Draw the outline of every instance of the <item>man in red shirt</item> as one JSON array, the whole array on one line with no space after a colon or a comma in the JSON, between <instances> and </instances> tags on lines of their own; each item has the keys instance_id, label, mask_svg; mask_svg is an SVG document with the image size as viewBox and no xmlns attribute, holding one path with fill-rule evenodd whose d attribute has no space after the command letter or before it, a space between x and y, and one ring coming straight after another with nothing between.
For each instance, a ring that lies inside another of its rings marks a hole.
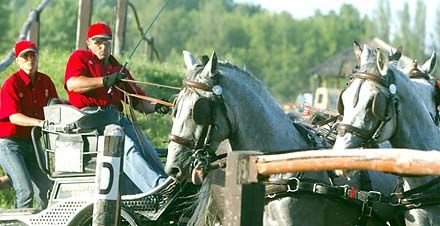
<instances>
[{"instance_id":1,"label":"man in red shirt","mask_svg":"<svg viewBox=\"0 0 440 226\"><path fill-rule=\"evenodd\" d=\"M42 126L44 121L43 108L47 104L49 99L58 97L54 84L50 78L46 75L37 71L38 59L38 53L35 44L29 41L23 40L16 43L15 48L16 63L18 64L19 70L7 78L3 84L0 95L0 163L3 168L16 192L16 208L28 208L32 207L34 194L35 194L37 203L37 208L44 209L47 205L47 193L53 184L44 173L39 169L31 139L31 129L35 126Z\"/></svg>"},{"instance_id":2,"label":"man in red shirt","mask_svg":"<svg viewBox=\"0 0 440 226\"><path fill-rule=\"evenodd\" d=\"M96 23L89 26L87 37L87 45L90 50L77 50L70 55L66 66L64 83L68 94L70 103L77 108L94 107L98 109L115 108L122 112L123 93L119 89L122 89L130 93L144 95L144 92L138 87L132 84L122 83L121 79L126 78L133 79L129 71L120 64L111 54L112 31L108 25L103 23ZM160 160L156 151L145 135L137 133L135 127L126 117L122 116L119 123L124 129L125 134L124 157L124 164L123 168L124 172L137 188L124 188L122 193L129 194L149 191L167 178ZM135 109L141 112L148 113L164 110L164 106L158 104L154 105L148 101L133 98L130 102ZM118 86L118 88L112 86Z\"/></svg>"}]
</instances>

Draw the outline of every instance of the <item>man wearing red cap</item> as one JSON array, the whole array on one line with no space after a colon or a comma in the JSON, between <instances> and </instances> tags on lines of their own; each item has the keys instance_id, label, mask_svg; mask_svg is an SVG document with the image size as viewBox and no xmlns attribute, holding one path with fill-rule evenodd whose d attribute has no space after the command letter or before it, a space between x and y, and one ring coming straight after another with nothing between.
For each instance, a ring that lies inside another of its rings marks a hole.
<instances>
[{"instance_id":1,"label":"man wearing red cap","mask_svg":"<svg viewBox=\"0 0 440 226\"><path fill-rule=\"evenodd\" d=\"M16 192L16 208L28 208L32 207L34 194L36 196L37 208L44 209L47 205L47 193L53 184L44 173L39 169L31 139L31 129L35 126L42 126L44 121L43 108L48 102L52 98L58 97L54 84L50 78L46 75L37 71L38 61L38 52L35 44L29 41L23 40L16 43L15 48L16 63L18 64L19 70L7 78L3 84L0 94L0 163L3 168Z\"/></svg>"},{"instance_id":2,"label":"man wearing red cap","mask_svg":"<svg viewBox=\"0 0 440 226\"><path fill-rule=\"evenodd\" d=\"M96 23L89 26L87 37L87 45L89 50L77 50L71 54L66 66L64 83L68 94L70 103L78 108L91 107L97 107L97 109L116 108L122 112L123 93L118 89L124 90L130 93L144 95L144 92L138 87L132 84L122 83L121 79L126 78L133 79L129 71L125 68L110 54L111 50L112 32L109 26L103 23ZM125 117L121 117L120 124L126 133L124 149L124 164L123 168L124 172L137 188L129 188L125 187L122 191L126 194L131 194L139 192L147 192L165 180L166 176L163 169L163 165L158 156L156 151L144 133L139 134L132 123ZM147 113L158 112L165 113L169 109L159 104L154 105L147 101L133 98L130 102L135 109L141 112ZM118 85L118 88L111 88Z\"/></svg>"}]
</instances>

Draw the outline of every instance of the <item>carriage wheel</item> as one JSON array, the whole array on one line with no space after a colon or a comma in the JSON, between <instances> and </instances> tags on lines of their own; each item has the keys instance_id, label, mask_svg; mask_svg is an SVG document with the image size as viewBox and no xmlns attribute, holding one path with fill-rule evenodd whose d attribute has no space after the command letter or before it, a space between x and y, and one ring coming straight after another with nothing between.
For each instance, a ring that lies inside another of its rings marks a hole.
<instances>
[{"instance_id":1,"label":"carriage wheel","mask_svg":"<svg viewBox=\"0 0 440 226\"><path fill-rule=\"evenodd\" d=\"M69 226L90 226L92 225L93 211L93 205L90 205L81 211L70 221ZM137 226L139 225L136 220L134 216L130 215L129 213L122 209L121 210L121 221L120 225L123 226Z\"/></svg>"}]
</instances>

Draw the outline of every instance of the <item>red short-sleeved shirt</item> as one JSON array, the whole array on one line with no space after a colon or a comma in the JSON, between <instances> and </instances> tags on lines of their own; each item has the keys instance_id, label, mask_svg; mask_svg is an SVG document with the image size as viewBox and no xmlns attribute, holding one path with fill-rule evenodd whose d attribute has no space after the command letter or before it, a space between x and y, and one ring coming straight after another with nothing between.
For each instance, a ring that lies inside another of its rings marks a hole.
<instances>
[{"instance_id":1,"label":"red short-sleeved shirt","mask_svg":"<svg viewBox=\"0 0 440 226\"><path fill-rule=\"evenodd\" d=\"M64 84L68 94L70 103L77 108L82 108L88 106L100 106L115 105L122 111L122 107L123 93L114 88L108 94L108 89L104 87L98 88L85 93L80 93L67 90L66 84L69 79L76 76L97 77L103 77L119 71L123 66L111 55L109 59L109 65L105 65L97 58L95 56L91 50L77 50L70 55L66 66ZM141 89L133 84L121 83L117 86L130 93L144 95L145 95ZM128 77L128 79L133 79L128 70L124 69L124 71Z\"/></svg>"},{"instance_id":2,"label":"red short-sleeved shirt","mask_svg":"<svg viewBox=\"0 0 440 226\"><path fill-rule=\"evenodd\" d=\"M13 137L23 139L29 139L32 127L26 127L13 124L9 121L9 116L17 113L21 113L29 117L40 119L44 119L43 107L47 105L49 99L58 97L54 84L48 76L37 71L34 84L31 84L31 80L23 70L19 70L6 79L1 89L0 96L0 138L9 137Z\"/></svg>"}]
</instances>

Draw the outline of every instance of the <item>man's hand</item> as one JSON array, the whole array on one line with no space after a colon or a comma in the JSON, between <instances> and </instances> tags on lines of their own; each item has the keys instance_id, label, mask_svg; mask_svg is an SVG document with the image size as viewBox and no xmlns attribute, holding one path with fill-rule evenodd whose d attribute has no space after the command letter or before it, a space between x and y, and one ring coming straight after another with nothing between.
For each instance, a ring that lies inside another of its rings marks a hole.
<instances>
[{"instance_id":1,"label":"man's hand","mask_svg":"<svg viewBox=\"0 0 440 226\"><path fill-rule=\"evenodd\" d=\"M43 126L47 123L46 122L45 120L41 120L39 121L37 126L43 128L45 127Z\"/></svg>"},{"instance_id":2,"label":"man's hand","mask_svg":"<svg viewBox=\"0 0 440 226\"><path fill-rule=\"evenodd\" d=\"M103 83L104 87L108 88L119 84L121 81L121 79L123 79L127 77L125 73L121 72L116 72L114 73L103 77Z\"/></svg>"},{"instance_id":3,"label":"man's hand","mask_svg":"<svg viewBox=\"0 0 440 226\"><path fill-rule=\"evenodd\" d=\"M155 108L155 112L162 114L166 114L170 111L170 107L164 105L159 103L156 103ZM161 100L168 102L168 99L164 98L164 99Z\"/></svg>"}]
</instances>

